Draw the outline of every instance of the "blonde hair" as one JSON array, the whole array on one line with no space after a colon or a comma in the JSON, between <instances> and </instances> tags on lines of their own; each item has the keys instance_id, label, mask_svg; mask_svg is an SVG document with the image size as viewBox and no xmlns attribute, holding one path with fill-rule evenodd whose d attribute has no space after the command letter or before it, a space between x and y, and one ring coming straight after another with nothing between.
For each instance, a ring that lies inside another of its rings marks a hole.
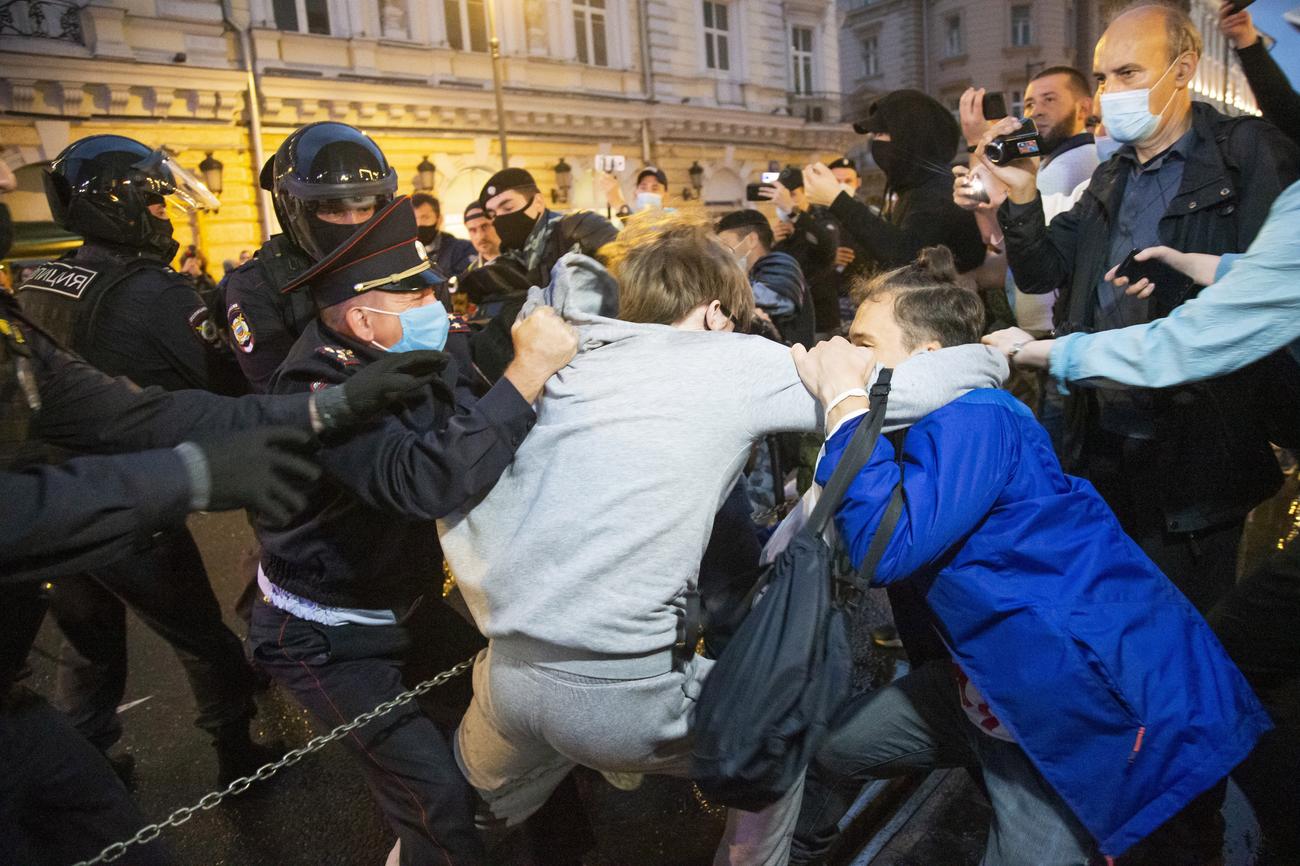
<instances>
[{"instance_id":1,"label":"blonde hair","mask_svg":"<svg viewBox=\"0 0 1300 866\"><path fill-rule=\"evenodd\" d=\"M601 248L599 254L620 286L620 319L633 322L673 324L698 307L717 300L734 316L739 330L747 328L754 315L753 294L746 276L730 253L714 234L712 223L704 212L647 211L631 218L615 240Z\"/></svg>"}]
</instances>

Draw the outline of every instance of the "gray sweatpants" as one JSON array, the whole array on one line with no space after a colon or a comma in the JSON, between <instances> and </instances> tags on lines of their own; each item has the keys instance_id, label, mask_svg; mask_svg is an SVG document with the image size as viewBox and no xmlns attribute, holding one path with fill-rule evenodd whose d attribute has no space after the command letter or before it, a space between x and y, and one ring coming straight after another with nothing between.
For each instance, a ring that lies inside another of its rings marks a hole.
<instances>
[{"instance_id":1,"label":"gray sweatpants","mask_svg":"<svg viewBox=\"0 0 1300 866\"><path fill-rule=\"evenodd\" d=\"M537 810L576 764L600 771L660 774L685 777L689 774L694 708L703 680L714 663L697 655L682 668L635 679L603 677L599 662L583 662L584 675L511 655L492 645L480 653L474 668L474 697L455 737L455 754L465 775L485 801L494 818L515 826ZM758 813L728 810L726 829L714 859L714 866L782 866L786 863L802 792L802 780L779 801Z\"/></svg>"}]
</instances>

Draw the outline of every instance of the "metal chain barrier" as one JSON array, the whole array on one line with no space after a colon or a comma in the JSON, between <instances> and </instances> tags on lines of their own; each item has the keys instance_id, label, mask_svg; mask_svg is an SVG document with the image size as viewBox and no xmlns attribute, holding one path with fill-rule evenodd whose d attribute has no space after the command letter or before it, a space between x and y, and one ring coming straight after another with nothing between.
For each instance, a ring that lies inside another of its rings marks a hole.
<instances>
[{"instance_id":1,"label":"metal chain barrier","mask_svg":"<svg viewBox=\"0 0 1300 866\"><path fill-rule=\"evenodd\" d=\"M470 658L344 724L337 726L327 734L315 737L302 747L290 751L277 761L262 766L254 774L236 779L222 790L210 792L202 797L196 804L179 808L161 822L144 826L131 838L108 846L92 859L78 862L73 866L92 866L117 860L133 845L145 844L154 840L167 828L180 826L198 813L214 808L226 798L244 793L254 782L265 781L280 770L295 764L305 757L344 737L353 731L440 686L471 669L475 659Z\"/></svg>"}]
</instances>

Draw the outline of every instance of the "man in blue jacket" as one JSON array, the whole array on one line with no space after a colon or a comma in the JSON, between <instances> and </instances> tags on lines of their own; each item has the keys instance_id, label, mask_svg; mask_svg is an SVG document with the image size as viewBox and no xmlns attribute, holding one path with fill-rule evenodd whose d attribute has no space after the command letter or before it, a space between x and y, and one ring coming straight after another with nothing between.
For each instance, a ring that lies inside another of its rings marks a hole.
<instances>
[{"instance_id":1,"label":"man in blue jacket","mask_svg":"<svg viewBox=\"0 0 1300 866\"><path fill-rule=\"evenodd\" d=\"M846 495L835 522L855 564L861 561L901 479L903 511L872 582L910 580L926 600L933 626L952 658L920 667L890 686L855 699L842 710L811 771L792 862L809 862L825 850L846 807L833 790L835 782L889 776L937 766L980 765L994 812L984 866L1083 866L1095 852L1112 858L1130 849L1187 807L1206 812L1201 839L1181 839L1180 862L1206 863L1217 857L1213 790L1271 725L1262 708L1199 614L1128 536L1091 484L1063 474L1046 434L1025 407L1005 392L983 388L953 401L912 426L900 443L882 440ZM843 374L851 353L869 350L888 367L914 354L977 339L983 319L978 301L953 283L951 264L928 250L920 262L883 275L871 283L850 332L855 348L839 340L795 356L806 385L831 409L825 428L832 431L816 479L826 482L868 406Z\"/></svg>"}]
</instances>

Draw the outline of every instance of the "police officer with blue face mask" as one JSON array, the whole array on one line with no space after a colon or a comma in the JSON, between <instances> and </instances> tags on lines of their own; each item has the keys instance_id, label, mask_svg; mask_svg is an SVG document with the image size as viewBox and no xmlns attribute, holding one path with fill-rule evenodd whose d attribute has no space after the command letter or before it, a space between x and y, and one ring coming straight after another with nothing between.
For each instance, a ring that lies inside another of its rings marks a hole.
<instances>
[{"instance_id":1,"label":"police officer with blue face mask","mask_svg":"<svg viewBox=\"0 0 1300 866\"><path fill-rule=\"evenodd\" d=\"M433 522L491 488L536 420L534 405L546 380L576 354L576 333L547 307L514 325L514 358L504 375L480 400L471 399L457 377L468 372L457 362L464 329L437 298L409 198L393 201L329 255L287 285L285 291L309 290L321 312L305 329L271 383L273 394L310 392L346 381L379 359L414 350L444 350L447 364L441 379L357 434L328 440L319 455L326 474L307 509L286 528L259 527L262 554L249 636L255 659L327 729L397 696L406 688L472 655L484 644L479 634L442 601L442 556ZM453 726L469 696L463 679L436 691L436 707L404 707L344 739L398 842L400 864L482 864L485 852L473 826L472 797L438 725Z\"/></svg>"}]
</instances>

